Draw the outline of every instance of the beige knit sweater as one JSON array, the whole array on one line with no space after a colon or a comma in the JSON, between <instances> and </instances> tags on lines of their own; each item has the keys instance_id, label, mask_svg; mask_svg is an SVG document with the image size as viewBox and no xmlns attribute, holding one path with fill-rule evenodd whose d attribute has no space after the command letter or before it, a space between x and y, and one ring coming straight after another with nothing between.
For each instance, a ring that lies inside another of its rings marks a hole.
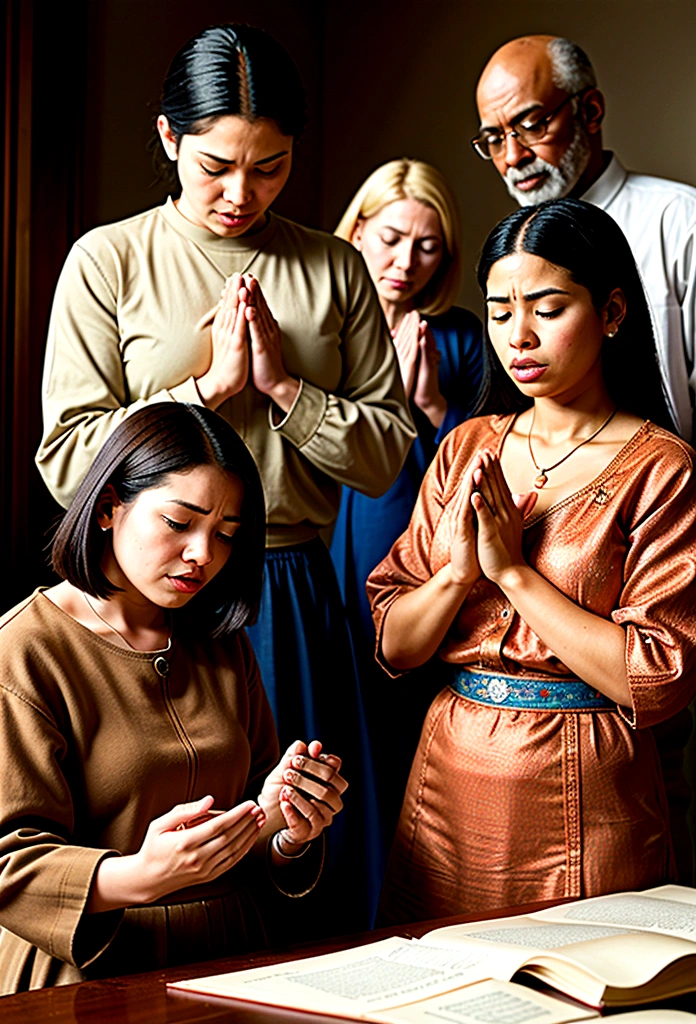
<instances>
[{"instance_id":1,"label":"beige knit sweater","mask_svg":"<svg viewBox=\"0 0 696 1024\"><path fill-rule=\"evenodd\" d=\"M201 403L194 380L208 370L211 356L210 312L219 299L226 275L249 270L257 277L282 332L283 357L288 372L303 382L293 409L277 424L272 421L269 399L250 384L218 409L250 446L261 474L266 496L270 546L303 541L334 521L342 482L374 497L384 492L396 478L414 434L393 349L373 287L360 255L346 242L272 215L261 233L234 239L221 238L184 220L171 202L135 217L91 231L73 246L59 279L50 323L43 392L44 434L36 462L51 492L66 506L103 441L128 412L148 402L175 400Z\"/></svg>"}]
</instances>

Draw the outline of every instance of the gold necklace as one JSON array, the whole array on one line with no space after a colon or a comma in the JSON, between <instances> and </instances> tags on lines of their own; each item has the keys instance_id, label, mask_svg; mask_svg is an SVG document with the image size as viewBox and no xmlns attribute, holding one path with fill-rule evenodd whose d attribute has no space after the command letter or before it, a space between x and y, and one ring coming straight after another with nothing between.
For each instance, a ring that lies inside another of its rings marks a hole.
<instances>
[{"instance_id":1,"label":"gold necklace","mask_svg":"<svg viewBox=\"0 0 696 1024\"><path fill-rule=\"evenodd\" d=\"M172 629L170 625L166 647L153 652L154 656L152 662L154 668L158 675L164 678L168 675L170 666L166 656L171 650L172 644ZM118 635L131 650L138 651L138 653L144 653L133 646L124 634L100 614L97 609L93 606L86 593L87 592L81 591L86 603L95 616L100 620L113 632Z\"/></svg>"},{"instance_id":2,"label":"gold necklace","mask_svg":"<svg viewBox=\"0 0 696 1024\"><path fill-rule=\"evenodd\" d=\"M540 467L537 463L532 450L531 435L533 430L536 407L534 407L530 429L527 436L528 449L531 460L538 474L534 481L534 487L541 490L546 484L548 480L548 473L559 466L580 448L591 441L601 433L614 417L618 410L616 406L609 416L594 433L593 433L573 447L568 453L555 463L545 468Z\"/></svg>"}]
</instances>

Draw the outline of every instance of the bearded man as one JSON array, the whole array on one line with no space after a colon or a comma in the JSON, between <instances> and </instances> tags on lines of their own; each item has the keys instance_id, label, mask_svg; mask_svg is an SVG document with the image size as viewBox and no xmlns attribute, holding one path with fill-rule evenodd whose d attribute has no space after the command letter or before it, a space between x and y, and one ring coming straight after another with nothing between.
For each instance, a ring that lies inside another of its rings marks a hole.
<instances>
[{"instance_id":1,"label":"bearded man","mask_svg":"<svg viewBox=\"0 0 696 1024\"><path fill-rule=\"evenodd\" d=\"M571 195L602 207L617 221L630 242L648 295L665 384L680 434L690 442L694 436L694 397L696 390L694 339L696 328L696 187L660 178L627 172L614 154L602 149L601 126L605 111L604 99L587 55L568 39L536 34L512 40L495 52L480 75L476 95L481 127L472 144L480 156L493 162L514 199L523 206Z\"/></svg>"}]
</instances>

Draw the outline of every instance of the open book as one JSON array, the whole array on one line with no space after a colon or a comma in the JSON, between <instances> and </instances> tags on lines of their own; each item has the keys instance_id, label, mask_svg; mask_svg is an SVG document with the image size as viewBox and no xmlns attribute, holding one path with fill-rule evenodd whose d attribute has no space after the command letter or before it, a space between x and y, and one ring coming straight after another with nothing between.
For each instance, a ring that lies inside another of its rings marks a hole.
<instances>
[{"instance_id":1,"label":"open book","mask_svg":"<svg viewBox=\"0 0 696 1024\"><path fill-rule=\"evenodd\" d=\"M428 932L421 940L392 938L336 953L261 968L177 982L170 988L332 1015L392 1023L443 1020L466 1024L470 1021L514 1019L502 1011L503 1003L513 997L531 1002L515 1019L553 1024L584 1019L594 1014L508 982L516 976L536 979L583 1003L596 1008L632 1006L696 991L696 890L679 886L664 886L641 893L623 893L578 901L528 915L445 927ZM479 996L488 998L491 1012L482 1017L466 1010L466 1002ZM650 1020L642 1014L629 1015L637 1020ZM496 1003L502 1008L496 1017Z\"/></svg>"}]
</instances>

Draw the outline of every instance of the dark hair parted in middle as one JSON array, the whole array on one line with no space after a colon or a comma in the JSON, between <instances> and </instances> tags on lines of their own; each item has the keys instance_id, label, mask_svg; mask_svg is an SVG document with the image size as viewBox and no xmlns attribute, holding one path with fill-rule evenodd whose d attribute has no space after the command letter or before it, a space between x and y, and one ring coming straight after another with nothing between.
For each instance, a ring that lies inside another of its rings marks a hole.
<instances>
[{"instance_id":1,"label":"dark hair parted in middle","mask_svg":"<svg viewBox=\"0 0 696 1024\"><path fill-rule=\"evenodd\" d=\"M255 620L260 599L265 543L265 506L261 482L253 457L237 433L218 414L203 407L170 402L150 404L125 418L102 446L58 528L52 546L51 565L60 576L91 596L107 599L116 589L100 568L106 540L97 522L97 504L108 484L113 487L119 499L128 506L144 491L161 485L170 474L182 473L202 465L212 465L238 477L243 485L242 522L233 539L231 554L222 569L188 604L173 613L179 622L185 621L194 633L221 637Z\"/></svg>"},{"instance_id":2,"label":"dark hair parted in middle","mask_svg":"<svg viewBox=\"0 0 696 1024\"><path fill-rule=\"evenodd\" d=\"M602 209L580 200L565 198L515 210L495 227L484 244L477 269L478 282L485 298L490 270L497 261L517 252L527 252L567 271L573 281L587 288L597 312L603 308L613 290L620 287L626 299L626 313L616 337L605 340L602 353L603 376L609 395L618 407L676 432L658 360L650 314L644 290L629 243L617 223ZM505 372L492 347L486 326L484 333L484 375L476 415L520 411L531 404Z\"/></svg>"},{"instance_id":3,"label":"dark hair parted in middle","mask_svg":"<svg viewBox=\"0 0 696 1024\"><path fill-rule=\"evenodd\" d=\"M306 101L304 89L296 66L283 46L261 29L242 24L229 24L206 28L188 41L173 59L163 84L161 108L177 141L185 134L199 134L209 129L213 119L227 115L237 115L252 121L262 117L275 121L281 133L297 139L302 133L306 124Z\"/></svg>"}]
</instances>

